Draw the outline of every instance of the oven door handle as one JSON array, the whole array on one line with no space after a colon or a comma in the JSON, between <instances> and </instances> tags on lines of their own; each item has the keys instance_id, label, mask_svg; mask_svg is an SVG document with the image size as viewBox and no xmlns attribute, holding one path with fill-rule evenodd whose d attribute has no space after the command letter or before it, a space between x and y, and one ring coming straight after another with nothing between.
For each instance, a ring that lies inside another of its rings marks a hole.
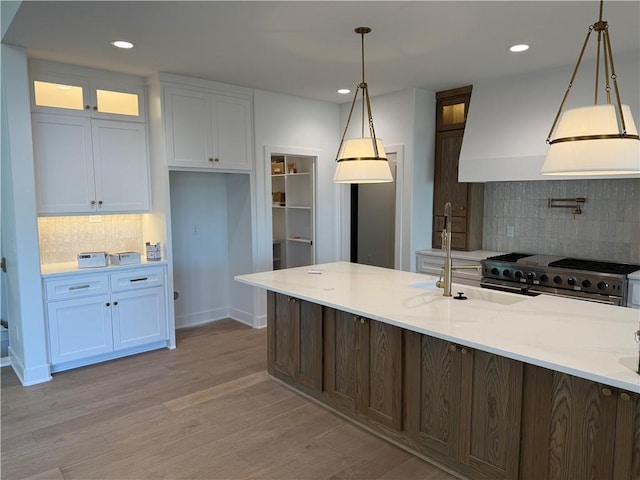
<instances>
[{"instance_id":1,"label":"oven door handle","mask_svg":"<svg viewBox=\"0 0 640 480\"><path fill-rule=\"evenodd\" d=\"M570 299L577 300L586 301L617 306L621 305L619 297L609 297L606 300L605 297L596 298L585 296L580 296L556 293L550 293L552 292L537 290L534 286L528 290L537 294L541 294Z\"/></svg>"}]
</instances>

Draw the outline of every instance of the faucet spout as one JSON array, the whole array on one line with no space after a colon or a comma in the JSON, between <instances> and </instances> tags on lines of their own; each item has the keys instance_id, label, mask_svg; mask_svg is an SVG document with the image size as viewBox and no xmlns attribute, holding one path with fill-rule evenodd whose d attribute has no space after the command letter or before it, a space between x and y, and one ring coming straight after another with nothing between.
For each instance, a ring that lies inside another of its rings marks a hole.
<instances>
[{"instance_id":1,"label":"faucet spout","mask_svg":"<svg viewBox=\"0 0 640 480\"><path fill-rule=\"evenodd\" d=\"M443 295L450 297L451 293L452 262L451 255L451 212L452 208L450 202L446 202L444 209L444 223L441 235L442 242L442 250L445 251L445 258L443 268L443 278L441 282L440 280L436 283L436 287L443 288Z\"/></svg>"}]
</instances>

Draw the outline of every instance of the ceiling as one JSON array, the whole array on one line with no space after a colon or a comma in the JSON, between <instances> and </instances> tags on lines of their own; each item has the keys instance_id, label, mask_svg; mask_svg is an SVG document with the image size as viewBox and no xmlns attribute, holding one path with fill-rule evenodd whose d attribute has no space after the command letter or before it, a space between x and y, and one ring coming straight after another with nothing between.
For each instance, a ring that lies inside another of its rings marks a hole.
<instances>
[{"instance_id":1,"label":"ceiling","mask_svg":"<svg viewBox=\"0 0 640 480\"><path fill-rule=\"evenodd\" d=\"M3 43L24 46L29 56L140 75L161 71L337 103L349 102L351 97L336 94L338 87L355 88L361 79L360 36L353 32L356 26L369 26L374 30L365 37L366 78L372 96L414 87L435 91L467 85L478 81L518 74L559 66L567 66L567 83L589 25L597 21L599 4L595 1L560 1L354 1L291 2L249 1L25 1L19 8L3 39ZM605 1L603 18L609 22L614 57L623 52L640 52L640 1ZM108 43L116 39L126 39L136 44L132 50L118 50ZM516 43L528 43L532 47L527 53L509 54L508 47ZM595 57L594 40L584 57Z\"/></svg>"}]
</instances>

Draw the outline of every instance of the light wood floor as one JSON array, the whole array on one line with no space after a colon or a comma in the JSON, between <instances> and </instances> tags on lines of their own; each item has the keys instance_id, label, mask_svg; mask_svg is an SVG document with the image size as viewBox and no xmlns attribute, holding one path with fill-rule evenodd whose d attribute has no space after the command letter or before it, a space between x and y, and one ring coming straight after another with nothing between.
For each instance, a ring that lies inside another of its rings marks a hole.
<instances>
[{"instance_id":1,"label":"light wood floor","mask_svg":"<svg viewBox=\"0 0 640 480\"><path fill-rule=\"evenodd\" d=\"M1 368L1 479L77 479L107 478L112 479L198 478L213 479L415 479L448 480L454 477L359 428L283 386L265 374L266 330L255 330L226 319L203 327L178 331L178 349L161 350L56 374L51 382L26 388L21 386L10 367Z\"/></svg>"}]
</instances>

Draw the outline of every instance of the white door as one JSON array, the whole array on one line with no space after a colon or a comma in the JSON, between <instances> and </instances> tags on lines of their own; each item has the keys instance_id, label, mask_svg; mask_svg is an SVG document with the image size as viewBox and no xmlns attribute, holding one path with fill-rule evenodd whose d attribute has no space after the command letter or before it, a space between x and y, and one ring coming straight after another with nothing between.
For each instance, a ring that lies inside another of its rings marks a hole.
<instances>
[{"instance_id":1,"label":"white door","mask_svg":"<svg viewBox=\"0 0 640 480\"><path fill-rule=\"evenodd\" d=\"M118 350L161 341L167 340L167 336L164 287L148 288L122 292L112 294L112 309L113 329L114 349Z\"/></svg>"},{"instance_id":2,"label":"white door","mask_svg":"<svg viewBox=\"0 0 640 480\"><path fill-rule=\"evenodd\" d=\"M96 198L94 184L94 172L91 133L91 120L87 118L60 115L34 114L32 119L37 202L37 211L41 214L88 213L95 211Z\"/></svg>"},{"instance_id":3,"label":"white door","mask_svg":"<svg viewBox=\"0 0 640 480\"><path fill-rule=\"evenodd\" d=\"M97 213L149 211L149 183L145 125L138 123L98 120L92 120L93 153L94 163L97 206Z\"/></svg>"},{"instance_id":4,"label":"white door","mask_svg":"<svg viewBox=\"0 0 640 480\"><path fill-rule=\"evenodd\" d=\"M110 303L108 294L66 300L47 303L51 363L55 364L89 357L113 351L113 345Z\"/></svg>"}]
</instances>

